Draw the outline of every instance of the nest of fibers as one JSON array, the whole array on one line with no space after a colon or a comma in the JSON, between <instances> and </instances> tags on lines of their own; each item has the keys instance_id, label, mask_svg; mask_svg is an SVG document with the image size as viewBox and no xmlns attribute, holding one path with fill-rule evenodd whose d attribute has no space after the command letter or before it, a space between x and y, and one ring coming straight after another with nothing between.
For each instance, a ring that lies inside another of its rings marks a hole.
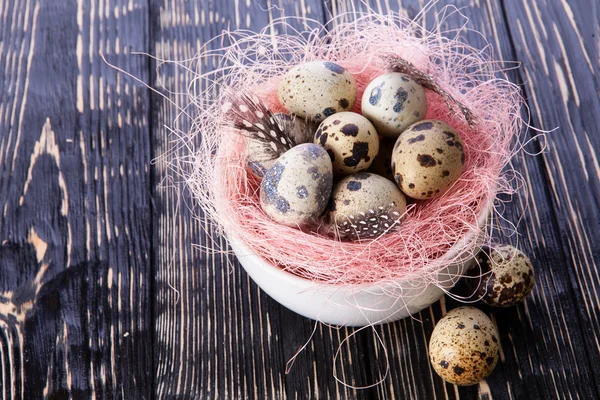
<instances>
[{"instance_id":1,"label":"nest of fibers","mask_svg":"<svg viewBox=\"0 0 600 400\"><path fill-rule=\"evenodd\" d=\"M488 238L495 213L495 201L500 195L514 192L513 176L507 167L517 147L522 124L519 116L522 103L518 88L504 78L504 70L493 60L489 48L480 51L463 42L458 31L442 31L443 18L435 29L427 31L415 22L398 15L360 14L342 15L324 26L312 21L294 19L292 26L286 19L276 20L260 33L244 31L226 32L205 46L197 59L218 66L209 73L204 73L201 67L191 69L194 77L190 92L194 128L180 139L187 144L196 143L187 158L178 160L186 183L203 210L204 218L210 219L227 238L234 239L264 259L291 273L322 284L383 285L403 279L420 278L424 284L435 283L438 271L452 263L471 257ZM340 240L324 218L321 226L307 230L282 225L270 219L260 206L260 182L247 168L245 148L248 138L235 127L228 112L223 110L232 93L256 96L271 112L286 112L278 99L277 88L282 76L293 66L316 60L334 62L349 71L356 81L357 100L351 111L361 113L360 100L367 84L376 77L394 69L394 60L401 60L418 72L431 79L438 89L426 88L428 107L426 118L444 121L458 132L464 143L464 169L458 180L442 195L433 199L411 202L398 224L376 238L354 241ZM298 31L293 26L306 25L306 30Z\"/></svg>"}]
</instances>

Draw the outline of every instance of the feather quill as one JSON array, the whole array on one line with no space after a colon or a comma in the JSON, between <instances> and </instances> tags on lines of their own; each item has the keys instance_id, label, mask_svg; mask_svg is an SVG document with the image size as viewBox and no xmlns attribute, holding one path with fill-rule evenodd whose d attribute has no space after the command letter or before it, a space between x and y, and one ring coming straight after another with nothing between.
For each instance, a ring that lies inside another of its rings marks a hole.
<instances>
[{"instance_id":1,"label":"feather quill","mask_svg":"<svg viewBox=\"0 0 600 400\"><path fill-rule=\"evenodd\" d=\"M257 177L262 178L264 174L281 155L296 145L311 141L316 130L316 123L312 121L306 121L294 115L272 113L260 99L253 95L228 95L229 102L224 105L224 110L231 116L233 127L239 132L249 138L248 147L248 167Z\"/></svg>"}]
</instances>

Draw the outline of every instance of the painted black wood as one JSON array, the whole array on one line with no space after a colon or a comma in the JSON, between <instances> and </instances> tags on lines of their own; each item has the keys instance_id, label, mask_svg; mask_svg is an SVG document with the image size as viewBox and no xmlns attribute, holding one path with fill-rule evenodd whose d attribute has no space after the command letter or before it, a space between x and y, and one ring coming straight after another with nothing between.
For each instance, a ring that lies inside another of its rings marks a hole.
<instances>
[{"instance_id":1,"label":"painted black wood","mask_svg":"<svg viewBox=\"0 0 600 400\"><path fill-rule=\"evenodd\" d=\"M570 97L569 87L564 91L564 81L579 63L569 60L562 49L569 47L572 59L584 60L597 54L597 42L587 41L579 44L578 35L593 39L598 28L593 24L575 28L569 6L563 2L530 5L526 2L512 3L456 1L449 2L469 18L469 28L482 33L496 50L496 57L506 61L518 60L524 63L522 69L508 72L511 81L522 84L525 97L534 117L532 124L537 129L562 128L548 136L548 152L538 157L523 156L514 160L515 169L525 178L528 190L520 192L503 214L514 223L523 217L517 231L518 235L500 240L516 243L535 259L538 274L536 290L525 306L503 310L483 309L493 316L500 331L503 348L502 361L488 380L478 387L455 389L435 378L431 386L413 384L404 366L410 365L426 374L430 368L425 357L410 360L392 372L393 390L381 385L379 395L387 398L395 392L407 393L416 398L429 398L440 392L451 398L457 396L471 398L489 393L493 398L552 398L568 396L587 398L599 397L594 370L579 368L583 359L588 366L597 361L594 340L597 327L592 310L584 301L586 291L581 289L581 284L594 286L597 280L578 274L580 259L594 260L599 248L589 238L598 235L597 208L591 198L599 182L598 169L590 175L590 161L582 165L577 154L577 142L590 143L584 129L561 129L580 124L581 116L556 118L556 110L562 108L564 99L555 93L561 86L564 97ZM428 311L420 313L424 323L407 320L413 331L423 329L424 340L429 338L434 325L430 321L440 319L443 310L460 306L456 301L446 298L445 306L435 305ZM413 336L405 331L403 322L380 328L396 359L407 360L407 346L400 344L399 334ZM573 203L584 202L589 223L579 224L581 211L566 198L573 196L573 189L568 190L558 176L562 168L570 170L567 182L586 188L585 194L577 195ZM369 5L380 12L402 9L412 18L421 10L421 2L403 1L396 4L373 1ZM554 23L565 30L563 38L570 37L571 46L553 38L546 41L542 32ZM481 48L487 43L478 32L465 32L464 37L472 44ZM332 3L332 11L339 13L352 9L347 2ZM533 140L526 147L526 152L538 153L543 143ZM457 28L463 20L449 19L448 28ZM544 63L549 63L556 74L545 75ZM540 49L548 58L543 60L531 49ZM447 3L439 2L433 9L440 12ZM563 205L552 201L558 195L563 197ZM591 82L588 69L580 74ZM589 102L598 102L596 91ZM566 212L578 217L561 218ZM597 116L593 113L585 116L597 121ZM434 22L431 14L427 20L429 27ZM538 83L533 86L531 77L536 75ZM564 238L570 236L576 245L572 245ZM539 103L548 103L543 112ZM531 130L525 140L537 133ZM581 329L591 323L594 329ZM580 12L577 21L585 20ZM587 156L593 159L593 149ZM591 144L588 149L598 148Z\"/></svg>"},{"instance_id":2,"label":"painted black wood","mask_svg":"<svg viewBox=\"0 0 600 400\"><path fill-rule=\"evenodd\" d=\"M287 361L308 339L314 327L314 323L287 310L262 293L249 279L233 257L213 253L225 246L221 240L213 244L203 232L206 227L193 220L185 205L191 202L186 192L157 188L155 194L156 291L155 304L157 350L155 356L157 372L156 389L158 395L175 394L202 397L242 398L246 396L260 398L305 398L308 392L333 397L361 397L366 394L338 386L332 378L332 359L339 342L349 333L344 329L340 333L320 326L308 350L299 356L290 375L284 375ZM204 43L225 29L237 27L258 31L280 14L280 10L268 7L266 2L245 3L241 1L212 3L208 1L188 2L177 0L164 2L155 1L151 9L156 11L152 18L153 46L152 53L164 59L184 59L195 55L197 43ZM170 153L172 136L161 127L172 124L176 112L168 102L155 95L154 141L157 155ZM173 66L164 65L153 79L154 83L164 85L166 90L182 85L189 79ZM322 6L315 2L307 2L302 11L296 11L298 4L283 2L280 6L292 15L304 13L308 17L323 21ZM358 363L344 368L345 377L365 385L369 381L367 368ZM158 158L156 181L161 182L167 175L166 160ZM215 67L210 59L201 63L205 71ZM359 346L354 352L356 357L365 358L364 351ZM186 102L185 96L172 96L180 105ZM208 248L205 252L192 249L195 244ZM220 46L221 42L214 42L212 48Z\"/></svg>"},{"instance_id":3,"label":"painted black wood","mask_svg":"<svg viewBox=\"0 0 600 400\"><path fill-rule=\"evenodd\" d=\"M51 3L38 0L0 0L0 392L3 398L377 398L599 398L598 275L600 224L600 169L598 161L600 115L598 58L599 10L595 2L464 0L440 2L433 9L452 3L470 19L468 27L480 31L495 49L496 58L522 62L521 69L509 72L509 78L522 86L535 128L558 130L548 135L546 153L536 157L518 157L513 164L528 186L508 207L504 215L514 222L523 216L515 237L508 238L534 257L538 284L525 305L505 310L486 309L500 329L502 346L501 362L491 377L475 387L459 388L444 383L430 370L426 346L436 321L459 303L448 298L410 319L375 328L387 348L391 369L386 381L378 387L360 391L345 388L333 379L333 357L339 343L354 331L318 325L314 336L286 376L286 363L311 335L315 324L278 305L254 285L232 256L217 252L226 245L211 229L196 222L188 193L172 190L163 155L174 148L165 125L172 125L177 112L164 99L100 61L100 51L112 62L165 93L183 88L190 78L174 65L160 66L146 57L131 55L132 50L148 52L160 58L181 60L193 57L201 45L228 28L259 30L281 14L306 16L322 22L349 9L366 7L358 2L306 0L300 1L72 0ZM358 387L375 381L383 369L383 351L369 328L353 336L336 365L339 377ZM377 12L399 11L414 17L424 4L420 1L372 0L368 4ZM481 35L468 31L464 36L477 47L486 45ZM533 140L525 150L538 153L544 142ZM184 104L185 97L171 93L171 99ZM208 60L202 61L205 72L215 66ZM461 20L451 19L448 27L457 27Z\"/></svg>"},{"instance_id":4,"label":"painted black wood","mask_svg":"<svg viewBox=\"0 0 600 400\"><path fill-rule=\"evenodd\" d=\"M131 50L148 50L146 1L113 1L109 3L86 1L2 0L0 5L0 200L0 318L1 398L150 398L152 394L152 326L150 302L151 227L149 165L150 160L149 99L145 87L125 78L100 60L99 53L148 82L148 64L146 59L130 56Z\"/></svg>"}]
</instances>

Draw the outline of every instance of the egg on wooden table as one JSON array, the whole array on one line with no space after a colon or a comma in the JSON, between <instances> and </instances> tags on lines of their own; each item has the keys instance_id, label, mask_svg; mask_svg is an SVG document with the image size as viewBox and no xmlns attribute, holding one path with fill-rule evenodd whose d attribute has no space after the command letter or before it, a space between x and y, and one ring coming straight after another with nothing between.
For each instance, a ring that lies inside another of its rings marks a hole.
<instances>
[{"instance_id":1,"label":"egg on wooden table","mask_svg":"<svg viewBox=\"0 0 600 400\"><path fill-rule=\"evenodd\" d=\"M474 385L491 374L496 365L499 358L499 335L497 329L487 315L474 307L459 307L447 313L436 325L431 336L429 346L429 353L430 361L436 373L446 381L453 384L464 386Z\"/></svg>"},{"instance_id":2,"label":"egg on wooden table","mask_svg":"<svg viewBox=\"0 0 600 400\"><path fill-rule=\"evenodd\" d=\"M260 203L263 210L272 220L287 226L297 227L313 221L321 215L326 209L331 193L333 181L332 166L329 156L322 147L311 143L305 143L294 147L282 155L265 174L261 183L260 192Z\"/></svg>"},{"instance_id":3,"label":"egg on wooden table","mask_svg":"<svg viewBox=\"0 0 600 400\"><path fill-rule=\"evenodd\" d=\"M467 285L473 290L475 296L479 298L488 305L499 307L505 307L512 306L521 302L531 293L534 285L534 270L530 259L522 251L511 245L502 245L492 248L484 248L476 257L477 265L473 266L468 272L466 280Z\"/></svg>"},{"instance_id":4,"label":"egg on wooden table","mask_svg":"<svg viewBox=\"0 0 600 400\"><path fill-rule=\"evenodd\" d=\"M364 91L361 104L362 114L372 122L380 135L392 138L396 138L410 125L425 118L427 110L427 98L424 88L409 76L398 72L394 72L381 75L371 81Z\"/></svg>"},{"instance_id":5,"label":"egg on wooden table","mask_svg":"<svg viewBox=\"0 0 600 400\"><path fill-rule=\"evenodd\" d=\"M334 175L341 176L361 171L368 168L379 151L379 139L376 131L372 124L365 118L359 114L351 112L340 112L325 119L320 125L314 136L314 143L319 144L325 148L330 155L333 165Z\"/></svg>"},{"instance_id":6,"label":"egg on wooden table","mask_svg":"<svg viewBox=\"0 0 600 400\"><path fill-rule=\"evenodd\" d=\"M282 78L279 84L277 94L279 100L285 109L299 116L321 121L334 113L352 109L356 99L357 93L355 80L351 73L341 66L335 63L327 61L314 61L297 65L288 71Z\"/></svg>"},{"instance_id":7,"label":"egg on wooden table","mask_svg":"<svg viewBox=\"0 0 600 400\"><path fill-rule=\"evenodd\" d=\"M462 140L456 131L443 121L431 120L426 120L415 123L406 129L397 139L392 154L392 165L395 181L403 192L408 196L415 199L430 199L441 195L458 180L464 169L465 154Z\"/></svg>"},{"instance_id":8,"label":"egg on wooden table","mask_svg":"<svg viewBox=\"0 0 600 400\"><path fill-rule=\"evenodd\" d=\"M339 234L342 238L354 239L365 239L375 237L399 226L396 222L401 218L406 209L406 200L404 195L392 181L378 175L366 172L360 172L348 176L340 180L333 188L330 213L330 219L337 227Z\"/></svg>"}]
</instances>

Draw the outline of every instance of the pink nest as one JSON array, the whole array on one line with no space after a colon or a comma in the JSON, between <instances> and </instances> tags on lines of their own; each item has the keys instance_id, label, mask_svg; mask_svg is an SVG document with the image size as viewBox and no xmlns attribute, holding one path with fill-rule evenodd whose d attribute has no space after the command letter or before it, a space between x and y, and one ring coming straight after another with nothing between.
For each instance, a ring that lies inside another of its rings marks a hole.
<instances>
[{"instance_id":1,"label":"pink nest","mask_svg":"<svg viewBox=\"0 0 600 400\"><path fill-rule=\"evenodd\" d=\"M352 22L343 22L348 14L328 23L329 31L313 21L303 21L308 30L291 34L272 34L292 30L284 19L275 21L260 34L242 31L224 33L220 39L230 41L230 46L202 52L201 59L216 62L219 68L209 74L197 74L194 87L205 87L193 93L192 98L198 115L194 120L194 130L184 139L187 145L200 135L199 145L192 150L193 157L184 168L186 181L208 218L215 222L228 237L233 237L262 257L294 274L323 283L348 284L382 284L404 278L418 277L427 282L435 282L438 270L477 251L482 233L489 240L491 217L485 224L477 223L481 216L494 209L493 202L499 193L514 193L511 176L504 171L517 147L522 122L519 116L522 103L518 88L503 78L503 72L487 52L477 50L456 38L445 38L453 32L424 31L421 26L398 15L371 14L350 14ZM443 89L473 112L477 124L470 126L458 110L450 108L438 94L428 91L429 108L426 118L443 120L455 128L463 139L466 154L465 169L459 180L442 197L416 203L409 209L398 229L373 240L358 242L340 242L331 238L280 225L270 220L261 209L259 202L259 182L247 171L244 156L245 138L233 129L221 109L226 91L257 94L273 111L284 111L275 94L279 79L290 67L306 61L327 60L340 64L354 75L358 88L358 100L353 111L360 112L360 100L363 90L374 77L386 72L384 55L396 54L432 76ZM450 249L465 238L470 238L450 260L448 255Z\"/></svg>"}]
</instances>

